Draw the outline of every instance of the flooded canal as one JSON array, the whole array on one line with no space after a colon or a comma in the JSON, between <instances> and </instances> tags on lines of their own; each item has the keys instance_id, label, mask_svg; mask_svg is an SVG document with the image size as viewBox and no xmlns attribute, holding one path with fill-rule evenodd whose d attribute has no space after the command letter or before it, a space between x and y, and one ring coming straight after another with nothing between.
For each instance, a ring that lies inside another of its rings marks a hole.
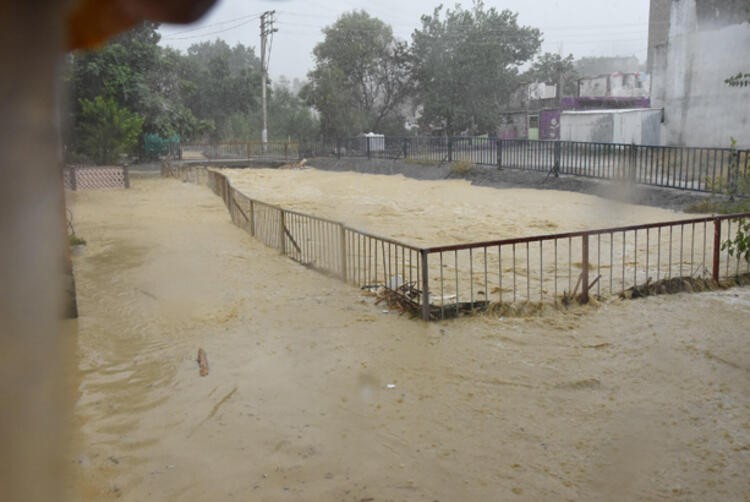
<instances>
[{"instance_id":1,"label":"flooded canal","mask_svg":"<svg viewBox=\"0 0 750 502\"><path fill-rule=\"evenodd\" d=\"M134 179L132 190L68 194L77 234L89 243L74 261L79 296L77 401L71 461L73 498L88 500L352 500L356 501L543 500L741 500L750 496L746 473L750 470L750 351L744 327L750 325L750 288L668 296L546 313L529 319L479 317L427 324L388 311L358 290L280 256L232 225L221 201L206 188L174 180ZM292 173L260 171L239 176L265 177L267 182L247 181L252 196L422 244L432 239L474 240L503 218L493 238L679 217L661 209L615 206L585 195L545 191L480 189L459 181L432 182L342 174L306 170ZM196 360L199 347L206 351L210 374L201 378ZM403 226L403 214L421 218L414 226ZM299 192L315 193L314 198L296 199ZM419 204L425 197L445 203ZM542 211L554 201L555 212Z\"/></svg>"}]
</instances>

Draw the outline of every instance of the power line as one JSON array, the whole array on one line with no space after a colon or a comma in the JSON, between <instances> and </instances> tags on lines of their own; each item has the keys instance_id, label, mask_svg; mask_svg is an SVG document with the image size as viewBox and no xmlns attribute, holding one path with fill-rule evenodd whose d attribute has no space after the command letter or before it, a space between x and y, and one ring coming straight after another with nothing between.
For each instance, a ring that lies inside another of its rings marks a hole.
<instances>
[{"instance_id":1,"label":"power line","mask_svg":"<svg viewBox=\"0 0 750 502\"><path fill-rule=\"evenodd\" d=\"M232 19L225 20L214 23L187 29L171 33L162 38L169 38L187 33L208 29L229 24L231 24L245 20L254 20L260 18L260 13L256 14L252 14Z\"/></svg>"},{"instance_id":2,"label":"power line","mask_svg":"<svg viewBox=\"0 0 750 502\"><path fill-rule=\"evenodd\" d=\"M205 33L190 36L182 37L178 37L168 36L162 37L166 40L187 40L203 38L223 33L234 30L241 27L245 26L256 20L259 17L254 17L254 18L246 20L227 28L211 32Z\"/></svg>"}]
</instances>

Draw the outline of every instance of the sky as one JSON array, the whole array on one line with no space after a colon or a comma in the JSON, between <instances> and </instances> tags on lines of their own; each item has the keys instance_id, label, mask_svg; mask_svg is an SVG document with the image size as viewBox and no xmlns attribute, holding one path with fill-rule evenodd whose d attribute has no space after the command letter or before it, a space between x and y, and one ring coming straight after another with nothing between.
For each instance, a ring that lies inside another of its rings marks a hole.
<instances>
[{"instance_id":1,"label":"sky","mask_svg":"<svg viewBox=\"0 0 750 502\"><path fill-rule=\"evenodd\" d=\"M342 13L361 9L389 24L397 38L410 42L412 32L420 26L420 16L431 13L441 0L382 0L377 2L358 0L219 0L209 13L197 23L184 26L164 25L161 29L162 39L161 43L184 51L192 44L221 38L231 45L239 43L256 48L257 55L260 44L260 14L275 9L277 33L273 35L269 72L273 80L281 76L303 79L314 64L312 49L323 39L322 28L332 25ZM538 28L542 31L544 40L542 51L573 55L577 58L591 56L635 56L642 62L646 61L648 25L649 0L485 0L485 6L511 10L518 13L519 24ZM459 2L465 8L471 7L471 0ZM444 2L446 6L453 7L455 2Z\"/></svg>"}]
</instances>

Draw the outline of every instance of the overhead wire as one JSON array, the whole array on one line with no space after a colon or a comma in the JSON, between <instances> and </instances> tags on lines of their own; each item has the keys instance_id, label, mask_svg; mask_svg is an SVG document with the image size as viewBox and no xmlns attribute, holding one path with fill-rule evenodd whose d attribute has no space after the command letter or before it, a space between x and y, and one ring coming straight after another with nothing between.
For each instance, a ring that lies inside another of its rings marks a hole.
<instances>
[{"instance_id":1,"label":"overhead wire","mask_svg":"<svg viewBox=\"0 0 750 502\"><path fill-rule=\"evenodd\" d=\"M162 37L165 40L188 40L206 37L230 31L245 26L260 18L260 15L254 15L250 16L247 16L230 21L227 21L201 27L197 27L192 29L166 35ZM230 24L235 23L231 26L210 32L181 37L176 35L208 29L218 26Z\"/></svg>"}]
</instances>

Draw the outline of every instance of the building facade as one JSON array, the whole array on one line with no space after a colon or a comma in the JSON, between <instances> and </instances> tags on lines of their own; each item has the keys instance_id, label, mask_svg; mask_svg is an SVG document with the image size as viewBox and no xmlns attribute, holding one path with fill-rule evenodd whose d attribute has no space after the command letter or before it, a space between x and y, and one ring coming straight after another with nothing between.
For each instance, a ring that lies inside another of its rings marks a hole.
<instances>
[{"instance_id":1,"label":"building facade","mask_svg":"<svg viewBox=\"0 0 750 502\"><path fill-rule=\"evenodd\" d=\"M724 82L727 78L740 72L750 72L750 25L748 21L747 2L743 0L651 0L648 67L651 78L651 104L664 110L661 132L661 144L684 146L728 146L733 136L741 147L750 148L750 87L730 87Z\"/></svg>"}]
</instances>

